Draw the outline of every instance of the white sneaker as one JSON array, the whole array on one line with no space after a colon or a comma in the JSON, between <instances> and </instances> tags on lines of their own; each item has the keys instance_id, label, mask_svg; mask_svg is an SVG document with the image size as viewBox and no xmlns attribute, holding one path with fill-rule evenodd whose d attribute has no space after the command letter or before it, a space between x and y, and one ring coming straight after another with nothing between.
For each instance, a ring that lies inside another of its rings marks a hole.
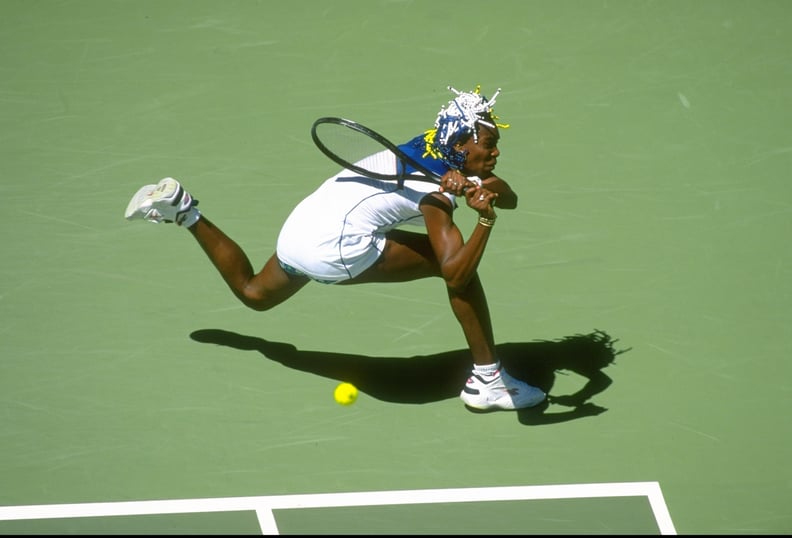
<instances>
[{"instance_id":1,"label":"white sneaker","mask_svg":"<svg viewBox=\"0 0 792 538\"><path fill-rule=\"evenodd\" d=\"M480 410L502 409L507 410L519 409L536 406L547 397L544 391L512 377L502 368L492 376L474 373L469 377L460 395L463 402L469 407Z\"/></svg>"},{"instance_id":2,"label":"white sneaker","mask_svg":"<svg viewBox=\"0 0 792 538\"><path fill-rule=\"evenodd\" d=\"M125 218L129 220L142 219L155 223L168 223L175 222L178 226L190 227L200 218L200 213L196 207L198 203L175 179L169 177L161 180L155 185L147 185L139 189L131 199L125 211Z\"/></svg>"}]
</instances>

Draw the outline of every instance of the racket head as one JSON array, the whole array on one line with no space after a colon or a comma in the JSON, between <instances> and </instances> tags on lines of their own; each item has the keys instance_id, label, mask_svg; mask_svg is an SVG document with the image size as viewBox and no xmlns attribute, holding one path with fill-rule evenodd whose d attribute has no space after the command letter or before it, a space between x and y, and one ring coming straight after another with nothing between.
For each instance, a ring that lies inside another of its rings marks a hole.
<instances>
[{"instance_id":1,"label":"racket head","mask_svg":"<svg viewBox=\"0 0 792 538\"><path fill-rule=\"evenodd\" d=\"M344 168L373 179L402 182L407 179L440 183L441 177L407 155L383 135L355 121L338 117L321 117L314 122L311 129L311 135L314 143L323 154ZM397 162L396 173L383 173L383 167L374 165L383 163L382 159L387 159L392 154ZM421 174L410 174L405 172L408 165Z\"/></svg>"}]
</instances>

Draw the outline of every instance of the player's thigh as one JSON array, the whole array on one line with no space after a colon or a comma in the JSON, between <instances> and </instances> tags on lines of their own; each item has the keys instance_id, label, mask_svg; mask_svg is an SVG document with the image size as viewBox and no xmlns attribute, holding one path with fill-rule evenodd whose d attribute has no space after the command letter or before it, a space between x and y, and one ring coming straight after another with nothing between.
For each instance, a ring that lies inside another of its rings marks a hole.
<instances>
[{"instance_id":1,"label":"player's thigh","mask_svg":"<svg viewBox=\"0 0 792 538\"><path fill-rule=\"evenodd\" d=\"M252 276L242 291L244 297L251 307L261 310L266 310L278 305L292 296L305 286L311 280L306 276L287 273L280 265L276 255L272 255L260 272Z\"/></svg>"},{"instance_id":2,"label":"player's thigh","mask_svg":"<svg viewBox=\"0 0 792 538\"><path fill-rule=\"evenodd\" d=\"M387 239L383 252L376 262L359 276L350 280L339 283L341 284L350 284L368 282L401 282L436 276L440 276L440 267L427 235L403 230L393 230L386 235Z\"/></svg>"}]
</instances>

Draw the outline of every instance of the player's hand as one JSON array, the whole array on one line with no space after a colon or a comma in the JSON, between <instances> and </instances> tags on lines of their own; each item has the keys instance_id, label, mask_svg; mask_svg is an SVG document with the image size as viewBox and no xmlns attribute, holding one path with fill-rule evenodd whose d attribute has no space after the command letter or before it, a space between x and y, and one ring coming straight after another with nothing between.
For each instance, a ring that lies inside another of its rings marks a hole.
<instances>
[{"instance_id":1,"label":"player's hand","mask_svg":"<svg viewBox=\"0 0 792 538\"><path fill-rule=\"evenodd\" d=\"M490 218L495 218L494 204L499 195L474 183L472 187L467 189L464 194L469 207L477 211L481 217Z\"/></svg>"},{"instance_id":2,"label":"player's hand","mask_svg":"<svg viewBox=\"0 0 792 538\"><path fill-rule=\"evenodd\" d=\"M465 191L471 188L479 186L475 182L471 181L458 170L450 170L443 175L440 185L439 191L459 196L465 194Z\"/></svg>"}]
</instances>

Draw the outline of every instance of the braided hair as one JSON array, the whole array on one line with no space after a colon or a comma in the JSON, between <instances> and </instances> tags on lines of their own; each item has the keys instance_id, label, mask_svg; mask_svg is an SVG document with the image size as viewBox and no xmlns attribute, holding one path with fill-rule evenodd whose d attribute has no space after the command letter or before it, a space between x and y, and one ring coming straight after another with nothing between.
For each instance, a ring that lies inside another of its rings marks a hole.
<instances>
[{"instance_id":1,"label":"braided hair","mask_svg":"<svg viewBox=\"0 0 792 538\"><path fill-rule=\"evenodd\" d=\"M438 112L434 127L424 133L425 149L425 154L441 160L454 169L461 169L464 165L467 155L467 151L459 151L455 149L455 145L465 143L471 136L478 142L478 126L508 128L508 125L496 123L497 118L492 109L501 90L497 90L490 100L480 94L480 85L471 92L461 92L448 85L449 90L457 96Z\"/></svg>"}]
</instances>

